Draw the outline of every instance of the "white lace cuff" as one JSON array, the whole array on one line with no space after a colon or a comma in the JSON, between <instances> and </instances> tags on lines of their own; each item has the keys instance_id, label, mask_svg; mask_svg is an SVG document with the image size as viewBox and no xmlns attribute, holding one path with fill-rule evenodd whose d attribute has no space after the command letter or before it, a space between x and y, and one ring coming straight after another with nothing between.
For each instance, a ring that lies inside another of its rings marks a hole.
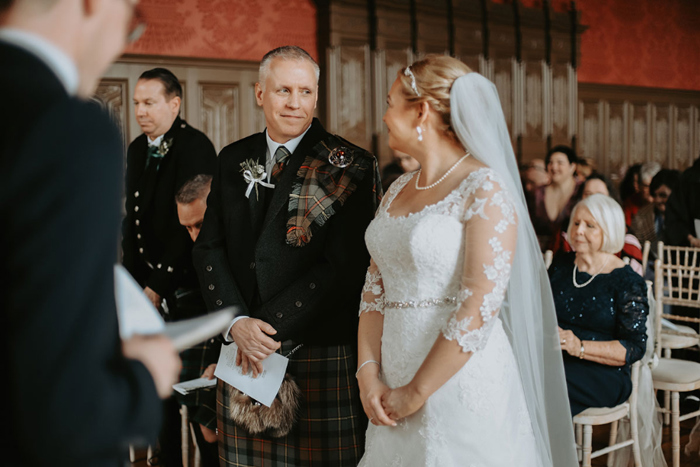
<instances>
[{"instance_id":1,"label":"white lace cuff","mask_svg":"<svg viewBox=\"0 0 700 467\"><path fill-rule=\"evenodd\" d=\"M468 317L458 321L454 314L451 318L441 330L444 337L448 340L454 340L461 346L463 352L475 352L481 350L486 346L490 333L495 321L492 319L484 323L480 328L469 330L468 327L473 319L473 317Z\"/></svg>"}]
</instances>

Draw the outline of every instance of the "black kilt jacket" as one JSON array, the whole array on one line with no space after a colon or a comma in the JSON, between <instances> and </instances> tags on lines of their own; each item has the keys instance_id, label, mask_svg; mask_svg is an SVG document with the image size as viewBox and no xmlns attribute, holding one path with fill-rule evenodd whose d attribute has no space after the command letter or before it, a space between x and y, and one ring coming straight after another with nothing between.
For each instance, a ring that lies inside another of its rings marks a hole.
<instances>
[{"instance_id":1,"label":"black kilt jacket","mask_svg":"<svg viewBox=\"0 0 700 467\"><path fill-rule=\"evenodd\" d=\"M123 358L114 295L114 265L117 259L123 167L123 149L118 129L97 105L69 97L58 78L41 60L24 50L0 41L0 87L5 93L0 119L0 244L0 336L3 379L6 392L3 420L10 429L0 442L4 466L123 466L128 457L128 443L155 439L160 423L161 404L149 372L142 363Z\"/></svg>"},{"instance_id":2,"label":"black kilt jacket","mask_svg":"<svg viewBox=\"0 0 700 467\"><path fill-rule=\"evenodd\" d=\"M197 279L192 267L191 252L193 243L186 229L179 222L175 200L175 195L185 182L199 174L212 174L216 164L216 153L213 145L206 135L178 117L162 140L172 142L171 146L160 164L155 181L145 178L148 146L146 134L142 134L131 143L127 151L126 186L126 215L123 221L123 264L142 287L149 287L163 297L170 299L178 288L197 288ZM181 319L189 316L171 316L172 319ZM174 304L168 303L172 310Z\"/></svg>"},{"instance_id":3,"label":"black kilt jacket","mask_svg":"<svg viewBox=\"0 0 700 467\"><path fill-rule=\"evenodd\" d=\"M246 183L241 172L241 163L251 158L264 167L267 149L265 133L259 133L227 146L221 151L213 182L203 226L193 251L194 262L208 309L212 310L233 305L239 306L244 314L269 322L277 331L273 338L280 341L292 340L300 343L320 345L352 344L356 343L359 303L369 257L364 241L364 233L375 212L376 202L375 185L378 181L372 172L366 175L342 206L334 206L336 212L320 227L316 228L308 244L300 247L288 245L286 238L290 194L301 165L317 143L331 136L315 118L310 128L290 158L274 189L259 187L257 197L254 189L246 199ZM354 146L358 157L371 158L370 166L376 167L374 156Z\"/></svg>"}]
</instances>

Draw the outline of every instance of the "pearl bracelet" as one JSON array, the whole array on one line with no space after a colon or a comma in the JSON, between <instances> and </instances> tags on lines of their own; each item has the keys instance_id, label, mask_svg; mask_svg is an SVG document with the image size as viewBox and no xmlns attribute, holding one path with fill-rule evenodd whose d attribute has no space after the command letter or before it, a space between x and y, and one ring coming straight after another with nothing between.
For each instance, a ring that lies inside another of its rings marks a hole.
<instances>
[{"instance_id":1,"label":"pearl bracelet","mask_svg":"<svg viewBox=\"0 0 700 467\"><path fill-rule=\"evenodd\" d=\"M381 365L378 361L374 360L367 360L360 365L357 370L355 375L356 379L358 375L360 370L366 365L370 363L372 363L376 364L381 367Z\"/></svg>"},{"instance_id":2,"label":"pearl bracelet","mask_svg":"<svg viewBox=\"0 0 700 467\"><path fill-rule=\"evenodd\" d=\"M585 350L584 345L582 340L580 341L581 343L580 350L579 359L583 359L584 357Z\"/></svg>"}]
</instances>

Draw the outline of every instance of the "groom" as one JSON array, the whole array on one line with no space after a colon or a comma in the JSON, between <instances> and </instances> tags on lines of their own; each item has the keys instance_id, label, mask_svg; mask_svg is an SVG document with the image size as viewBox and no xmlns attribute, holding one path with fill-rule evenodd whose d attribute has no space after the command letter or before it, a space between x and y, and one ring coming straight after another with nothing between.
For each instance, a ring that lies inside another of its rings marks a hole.
<instances>
[{"instance_id":1,"label":"groom","mask_svg":"<svg viewBox=\"0 0 700 467\"><path fill-rule=\"evenodd\" d=\"M234 423L229 414L232 387L219 381L217 401L220 458L235 465L357 465L363 451L366 423L355 378L357 327L359 302L369 256L364 243L364 233L375 212L380 189L375 156L326 131L313 116L317 101L319 67L306 51L290 45L267 52L261 63L255 98L264 112L267 130L229 145L221 151L202 229L193 251L194 262L209 310L232 305L240 306L244 314L236 318L224 339L238 345L238 364L256 374L261 373L263 360L276 351L286 355L300 344L304 345L292 355L287 369L303 392L296 422L287 436L275 438L268 432L253 435Z\"/></svg>"}]
</instances>

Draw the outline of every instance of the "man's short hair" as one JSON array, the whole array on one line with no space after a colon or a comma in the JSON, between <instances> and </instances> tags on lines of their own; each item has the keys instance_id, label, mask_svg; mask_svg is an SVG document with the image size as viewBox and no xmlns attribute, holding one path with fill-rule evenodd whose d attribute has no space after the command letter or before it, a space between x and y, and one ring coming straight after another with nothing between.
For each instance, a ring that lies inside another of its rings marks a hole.
<instances>
[{"instance_id":1,"label":"man's short hair","mask_svg":"<svg viewBox=\"0 0 700 467\"><path fill-rule=\"evenodd\" d=\"M580 207L586 207L603 231L603 239L601 251L608 253L616 254L623 249L626 234L625 215L619 203L610 197L599 193L590 196L582 200L575 205L571 213L571 219L567 231L567 235L570 242L573 240L573 221L575 213Z\"/></svg>"},{"instance_id":2,"label":"man's short hair","mask_svg":"<svg viewBox=\"0 0 700 467\"><path fill-rule=\"evenodd\" d=\"M140 75L139 80L158 80L163 84L166 97L168 101L175 97L179 97L181 100L183 94L181 85L178 79L170 70L163 68L153 68L155 69L147 70Z\"/></svg>"},{"instance_id":3,"label":"man's short hair","mask_svg":"<svg viewBox=\"0 0 700 467\"><path fill-rule=\"evenodd\" d=\"M185 182L183 185L177 192L175 199L177 204L189 204L199 199L204 198L208 195L211 186L212 176L210 175L200 174Z\"/></svg>"},{"instance_id":4,"label":"man's short hair","mask_svg":"<svg viewBox=\"0 0 700 467\"><path fill-rule=\"evenodd\" d=\"M259 66L259 84L264 88L269 71L270 64L274 58L281 58L287 60L298 60L296 61L306 60L310 62L314 69L317 81L318 82L320 75L320 70L319 66L309 53L297 46L283 46L272 50L265 54Z\"/></svg>"}]
</instances>

